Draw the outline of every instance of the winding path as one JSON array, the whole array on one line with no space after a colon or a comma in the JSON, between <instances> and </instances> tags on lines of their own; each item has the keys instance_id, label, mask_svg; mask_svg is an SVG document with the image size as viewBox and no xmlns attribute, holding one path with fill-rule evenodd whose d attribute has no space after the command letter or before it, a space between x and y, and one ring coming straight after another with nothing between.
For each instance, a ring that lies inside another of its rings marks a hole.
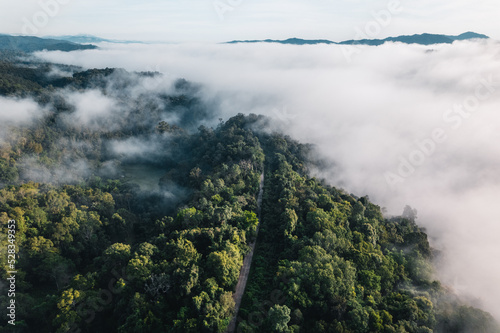
<instances>
[{"instance_id":1,"label":"winding path","mask_svg":"<svg viewBox=\"0 0 500 333\"><path fill-rule=\"evenodd\" d=\"M250 245L250 251L245 257L243 263L242 269L241 269L237 285L234 293L233 298L235 302L235 308L233 317L231 321L226 330L226 333L234 333L236 328L237 318L242 299L246 286L254 253L257 238L260 226L261 214L261 207L263 194L264 176L263 172L260 177L260 183L258 196L257 201L257 216L259 220L259 223L257 227L255 240Z\"/></svg>"}]
</instances>

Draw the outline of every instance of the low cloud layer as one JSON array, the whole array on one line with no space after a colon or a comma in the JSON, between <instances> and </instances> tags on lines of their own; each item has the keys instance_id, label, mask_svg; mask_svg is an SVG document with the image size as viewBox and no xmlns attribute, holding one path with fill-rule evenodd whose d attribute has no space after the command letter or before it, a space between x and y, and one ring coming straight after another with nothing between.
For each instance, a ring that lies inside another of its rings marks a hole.
<instances>
[{"instance_id":1,"label":"low cloud layer","mask_svg":"<svg viewBox=\"0 0 500 333\"><path fill-rule=\"evenodd\" d=\"M110 45L98 50L69 53L38 53L43 59L88 67L122 67L128 70L142 71L154 69L165 73L166 77L182 77L208 86L206 98L217 102L221 117L228 117L237 113L261 113L276 118L296 139L316 144L318 150L331 164L331 168L317 172L332 183L358 195L368 194L374 202L387 207L389 214L400 214L406 203L417 209L419 224L427 228L434 247L443 251L443 259L437 267L440 278L462 295L474 295L481 306L500 319L500 311L497 305L500 293L497 282L500 278L498 236L500 232L500 218L496 202L500 196L500 144L500 44L494 41L467 41L447 45L425 46L394 44L372 47L353 46L347 53L345 47L324 45L300 46L262 44L244 45ZM155 82L155 88L167 87L169 82Z\"/></svg>"},{"instance_id":2,"label":"low cloud layer","mask_svg":"<svg viewBox=\"0 0 500 333\"><path fill-rule=\"evenodd\" d=\"M31 123L35 120L41 118L45 113L36 102L30 99L23 99L0 97L0 128L1 132L0 139L6 131L7 126L20 125L27 125Z\"/></svg>"},{"instance_id":3,"label":"low cloud layer","mask_svg":"<svg viewBox=\"0 0 500 333\"><path fill-rule=\"evenodd\" d=\"M117 111L118 108L115 100L103 95L99 90L88 90L83 92L75 92L66 96L66 101L70 104L74 106L75 110L67 119L68 125L84 126L84 127L92 129L97 128L101 128L105 126L113 126L109 121Z\"/></svg>"},{"instance_id":4,"label":"low cloud layer","mask_svg":"<svg viewBox=\"0 0 500 333\"><path fill-rule=\"evenodd\" d=\"M14 125L25 124L31 122L34 118L38 118L42 116L40 109L37 103L31 100L23 100L11 98L0 97L0 124L7 124Z\"/></svg>"},{"instance_id":5,"label":"low cloud layer","mask_svg":"<svg viewBox=\"0 0 500 333\"><path fill-rule=\"evenodd\" d=\"M11 127L21 126L29 126L42 117L47 114L47 110L40 107L36 102L31 99L24 99L0 97L0 144L1 144L8 140L11 135L10 130Z\"/></svg>"}]
</instances>

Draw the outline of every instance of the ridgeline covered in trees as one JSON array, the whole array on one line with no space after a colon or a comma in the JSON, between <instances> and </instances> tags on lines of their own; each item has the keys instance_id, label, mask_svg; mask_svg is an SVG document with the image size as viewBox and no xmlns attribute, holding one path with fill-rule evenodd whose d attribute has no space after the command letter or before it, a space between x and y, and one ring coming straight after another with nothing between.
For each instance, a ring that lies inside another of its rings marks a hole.
<instances>
[{"instance_id":1,"label":"ridgeline covered in trees","mask_svg":"<svg viewBox=\"0 0 500 333\"><path fill-rule=\"evenodd\" d=\"M159 73L130 73L116 69L88 70L27 60L15 61L16 55L3 53L0 60L0 97L13 103L28 100L41 113L28 122L3 123L0 150L0 197L1 249L7 248L7 224L12 218L17 222L16 239L18 248L15 328L2 321L1 332L225 332L234 312L233 294L244 258L260 226L253 263L237 322L236 332L499 332L491 315L462 303L452 292L433 279L431 262L433 257L425 232L415 224L416 212L407 206L402 217L385 218L380 208L365 197L357 197L311 177L308 170L314 150L282 134L270 131L267 117L241 114L215 124L213 107L199 96L200 87L183 80L176 81L168 93L149 93L147 88L158 79ZM82 100L95 99L110 107L88 120L81 112ZM261 222L256 215L260 173L266 173ZM154 190L141 188L141 181L159 172ZM6 255L1 255L2 281L6 280ZM7 293L1 292L1 308L7 308ZM127 174L127 170L145 170L143 175Z\"/></svg>"}]
</instances>

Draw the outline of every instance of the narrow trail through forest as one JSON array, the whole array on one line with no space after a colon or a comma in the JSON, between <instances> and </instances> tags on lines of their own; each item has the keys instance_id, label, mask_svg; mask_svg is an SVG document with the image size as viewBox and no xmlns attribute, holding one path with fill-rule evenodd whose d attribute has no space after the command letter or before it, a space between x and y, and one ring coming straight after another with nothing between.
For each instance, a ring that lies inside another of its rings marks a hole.
<instances>
[{"instance_id":1,"label":"narrow trail through forest","mask_svg":"<svg viewBox=\"0 0 500 333\"><path fill-rule=\"evenodd\" d=\"M264 173L262 173L260 177L260 183L258 196L257 201L257 215L259 220L259 224L257 228L255 240L250 244L250 251L245 257L243 263L242 269L241 269L238 281L233 297L235 301L235 311L232 319L226 330L226 333L234 333L236 328L237 318L242 299L246 286L254 253L255 247L260 226L261 218L261 209L263 193L264 179Z\"/></svg>"}]
</instances>

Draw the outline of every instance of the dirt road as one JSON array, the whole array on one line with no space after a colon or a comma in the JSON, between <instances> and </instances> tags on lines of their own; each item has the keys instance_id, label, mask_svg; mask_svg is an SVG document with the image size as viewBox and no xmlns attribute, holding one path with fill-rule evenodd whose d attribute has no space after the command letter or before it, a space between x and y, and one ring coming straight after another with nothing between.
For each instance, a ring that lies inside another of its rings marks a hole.
<instances>
[{"instance_id":1,"label":"dirt road","mask_svg":"<svg viewBox=\"0 0 500 333\"><path fill-rule=\"evenodd\" d=\"M235 301L235 311L232 319L225 333L234 333L236 328L237 318L242 299L246 286L254 253L257 237L256 235L255 241L250 244L250 251L245 257L243 263L242 269L241 269L238 281L233 297ZM258 196L257 201L257 214L259 221L256 234L258 235L259 230L260 226L261 214L261 209L263 193L264 177L264 173L262 173L260 177L260 183Z\"/></svg>"}]
</instances>

